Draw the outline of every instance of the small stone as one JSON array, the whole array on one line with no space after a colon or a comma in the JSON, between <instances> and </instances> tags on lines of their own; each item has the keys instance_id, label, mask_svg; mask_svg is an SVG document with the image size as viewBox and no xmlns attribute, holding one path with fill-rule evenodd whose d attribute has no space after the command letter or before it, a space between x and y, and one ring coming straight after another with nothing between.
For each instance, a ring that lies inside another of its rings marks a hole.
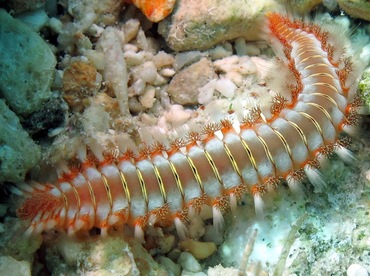
<instances>
[{"instance_id":1,"label":"small stone","mask_svg":"<svg viewBox=\"0 0 370 276\"><path fill-rule=\"evenodd\" d=\"M201 60L184 69L177 74L171 81L168 87L168 92L170 96L173 101L179 104L185 105L189 105L198 104L198 89L202 87L208 83L211 79L215 78L215 73L211 62L205 58L202 58Z\"/></svg>"},{"instance_id":2,"label":"small stone","mask_svg":"<svg viewBox=\"0 0 370 276\"><path fill-rule=\"evenodd\" d=\"M217 80L215 87L216 90L221 93L224 97L229 98L230 98L234 97L237 86L230 80L225 78L226 79L221 79Z\"/></svg>"},{"instance_id":3,"label":"small stone","mask_svg":"<svg viewBox=\"0 0 370 276\"><path fill-rule=\"evenodd\" d=\"M83 61L76 61L71 64L64 72L63 79L63 96L65 100L72 110L79 112L83 110L88 104L86 100L88 97L93 95L100 87L101 75L97 72L96 68L92 65Z\"/></svg>"},{"instance_id":4,"label":"small stone","mask_svg":"<svg viewBox=\"0 0 370 276\"><path fill-rule=\"evenodd\" d=\"M164 51L160 51L153 57L153 61L157 68L160 68L166 66L171 66L174 64L175 60L175 58L170 54L164 52Z\"/></svg>"},{"instance_id":5,"label":"small stone","mask_svg":"<svg viewBox=\"0 0 370 276\"><path fill-rule=\"evenodd\" d=\"M191 254L187 252L182 252L179 257L178 262L184 270L186 270L192 272L199 272L202 270L201 266L194 256Z\"/></svg>"},{"instance_id":6,"label":"small stone","mask_svg":"<svg viewBox=\"0 0 370 276\"><path fill-rule=\"evenodd\" d=\"M149 85L149 86L146 87L144 92L142 96L140 97L139 98L140 103L142 104L144 108L151 108L153 105L156 99L155 98L155 87Z\"/></svg>"},{"instance_id":7,"label":"small stone","mask_svg":"<svg viewBox=\"0 0 370 276\"><path fill-rule=\"evenodd\" d=\"M204 242L192 240L185 240L179 243L180 248L186 251L191 253L196 259L201 260L207 258L213 254L216 250L217 248L214 242Z\"/></svg>"},{"instance_id":8,"label":"small stone","mask_svg":"<svg viewBox=\"0 0 370 276\"><path fill-rule=\"evenodd\" d=\"M370 21L370 2L365 0L350 0L352 1L344 0L337 0L339 7L347 13L353 17L363 19L367 21Z\"/></svg>"},{"instance_id":9,"label":"small stone","mask_svg":"<svg viewBox=\"0 0 370 276\"><path fill-rule=\"evenodd\" d=\"M216 47L210 50L209 51L210 56L212 60L216 60L224 58L232 55L233 54L232 49L227 49L226 47L222 46L216 46Z\"/></svg>"},{"instance_id":10,"label":"small stone","mask_svg":"<svg viewBox=\"0 0 370 276\"><path fill-rule=\"evenodd\" d=\"M164 267L166 271L171 273L173 273L169 275L179 275L181 274L181 270L179 265L174 262L170 259L166 257L162 256L161 256L159 257L158 257L157 261L160 265Z\"/></svg>"},{"instance_id":11,"label":"small stone","mask_svg":"<svg viewBox=\"0 0 370 276\"><path fill-rule=\"evenodd\" d=\"M146 62L138 68L137 77L138 78L142 79L144 82L152 84L155 80L157 76L157 69L155 65L152 61L147 61L149 62Z\"/></svg>"},{"instance_id":12,"label":"small stone","mask_svg":"<svg viewBox=\"0 0 370 276\"><path fill-rule=\"evenodd\" d=\"M180 1L171 17L168 18L161 22L159 28L169 47L176 51L203 50L209 49L220 43L234 39L238 37L243 37L249 40L255 40L260 39L258 28L263 25L262 21L266 12L270 10L276 10L278 7L278 1L273 0L257 1L231 0L223 1L221 6L218 0L209 0L207 1Z\"/></svg>"},{"instance_id":13,"label":"small stone","mask_svg":"<svg viewBox=\"0 0 370 276\"><path fill-rule=\"evenodd\" d=\"M5 275L9 273L9 275L16 276L31 276L31 264L25 261L18 261L15 259L9 256L1 256L0 259L0 270Z\"/></svg>"},{"instance_id":14,"label":"small stone","mask_svg":"<svg viewBox=\"0 0 370 276\"><path fill-rule=\"evenodd\" d=\"M145 55L143 51L137 53L132 50L128 50L124 52L124 54L125 60L128 66L136 66L142 64L144 60Z\"/></svg>"},{"instance_id":15,"label":"small stone","mask_svg":"<svg viewBox=\"0 0 370 276\"><path fill-rule=\"evenodd\" d=\"M175 241L175 237L172 235L165 235L158 240L158 244L160 248L162 254L166 254L173 248Z\"/></svg>"},{"instance_id":16,"label":"small stone","mask_svg":"<svg viewBox=\"0 0 370 276\"><path fill-rule=\"evenodd\" d=\"M35 112L22 123L24 128L28 131L29 134L33 135L40 132L51 131L58 128L62 126L66 119L66 112L67 108L66 104L62 101L58 99L51 98L47 103L46 102L42 108Z\"/></svg>"},{"instance_id":17,"label":"small stone","mask_svg":"<svg viewBox=\"0 0 370 276\"><path fill-rule=\"evenodd\" d=\"M3 100L0 100L0 139L1 143L0 148L0 182L8 181L10 182L17 183L23 181L27 172L38 163L41 157L40 149L29 136L27 132L23 130L18 118L6 105Z\"/></svg>"},{"instance_id":18,"label":"small stone","mask_svg":"<svg viewBox=\"0 0 370 276\"><path fill-rule=\"evenodd\" d=\"M168 111L166 111L164 115L165 119L175 127L180 126L183 124L190 118L191 114L192 113L187 110L186 109L185 111L183 106L174 104L175 105L171 105Z\"/></svg>"},{"instance_id":19,"label":"small stone","mask_svg":"<svg viewBox=\"0 0 370 276\"><path fill-rule=\"evenodd\" d=\"M198 101L199 103L204 105L209 103L212 101L215 89L215 84L216 86L217 79L210 80L207 84L202 87L198 89L199 93L198 97Z\"/></svg>"},{"instance_id":20,"label":"small stone","mask_svg":"<svg viewBox=\"0 0 370 276\"><path fill-rule=\"evenodd\" d=\"M235 40L235 49L238 56L242 56L247 54L247 47L246 42L244 38L243 38L240 37Z\"/></svg>"},{"instance_id":21,"label":"small stone","mask_svg":"<svg viewBox=\"0 0 370 276\"><path fill-rule=\"evenodd\" d=\"M175 62L174 66L176 70L179 70L186 66L187 66L198 61L202 58L202 52L198 51L190 51L186 52L178 53L175 57Z\"/></svg>"},{"instance_id":22,"label":"small stone","mask_svg":"<svg viewBox=\"0 0 370 276\"><path fill-rule=\"evenodd\" d=\"M6 101L8 106L18 115L27 116L39 109L50 98L51 94L50 87L53 81L56 63L56 59L49 45L35 32L19 20L12 18L5 10L0 9L0 66L1 70L0 77L0 87L1 95Z\"/></svg>"},{"instance_id":23,"label":"small stone","mask_svg":"<svg viewBox=\"0 0 370 276\"><path fill-rule=\"evenodd\" d=\"M130 19L125 23L124 27L125 41L127 43L129 42L136 37L140 28L140 24L139 20L135 19Z\"/></svg>"},{"instance_id":24,"label":"small stone","mask_svg":"<svg viewBox=\"0 0 370 276\"><path fill-rule=\"evenodd\" d=\"M358 264L352 264L348 267L347 272L347 276L368 276L368 272L367 272L366 268Z\"/></svg>"}]
</instances>

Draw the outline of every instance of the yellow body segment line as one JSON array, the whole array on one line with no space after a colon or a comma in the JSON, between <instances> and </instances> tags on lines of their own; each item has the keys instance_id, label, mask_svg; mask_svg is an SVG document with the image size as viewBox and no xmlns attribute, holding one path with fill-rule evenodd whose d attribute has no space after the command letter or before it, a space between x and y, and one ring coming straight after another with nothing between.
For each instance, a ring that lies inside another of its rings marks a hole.
<instances>
[{"instance_id":1,"label":"yellow body segment line","mask_svg":"<svg viewBox=\"0 0 370 276\"><path fill-rule=\"evenodd\" d=\"M217 179L222 185L223 183L221 177L215 164L212 158L209 153L205 150L204 151L205 155Z\"/></svg>"},{"instance_id":2,"label":"yellow body segment line","mask_svg":"<svg viewBox=\"0 0 370 276\"><path fill-rule=\"evenodd\" d=\"M159 171L157 167L153 164L154 171L156 176L157 180L160 190L161 193L164 201L166 204L167 200L167 197L163 181Z\"/></svg>"},{"instance_id":3,"label":"yellow body segment line","mask_svg":"<svg viewBox=\"0 0 370 276\"><path fill-rule=\"evenodd\" d=\"M107 193L108 201L109 199L110 208L112 209L113 204L112 197L110 189L109 184L106 178L102 173L101 176L101 177L103 181L103 183L105 187Z\"/></svg>"},{"instance_id":4,"label":"yellow body segment line","mask_svg":"<svg viewBox=\"0 0 370 276\"><path fill-rule=\"evenodd\" d=\"M139 180L142 193L142 194L147 205L148 205L149 201L149 200L146 188L145 181L140 170L137 168L136 167L136 172L138 176Z\"/></svg>"},{"instance_id":5,"label":"yellow body segment line","mask_svg":"<svg viewBox=\"0 0 370 276\"><path fill-rule=\"evenodd\" d=\"M195 178L202 192L204 192L203 184L201 180L198 172L196 167L194 163L190 157L186 155L186 158L191 168Z\"/></svg>"}]
</instances>

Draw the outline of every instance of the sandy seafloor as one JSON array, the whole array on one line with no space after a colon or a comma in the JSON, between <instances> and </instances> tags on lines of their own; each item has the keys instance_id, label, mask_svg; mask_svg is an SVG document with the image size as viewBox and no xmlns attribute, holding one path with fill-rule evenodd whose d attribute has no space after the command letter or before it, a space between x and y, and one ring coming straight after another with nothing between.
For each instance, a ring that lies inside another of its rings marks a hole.
<instances>
[{"instance_id":1,"label":"sandy seafloor","mask_svg":"<svg viewBox=\"0 0 370 276\"><path fill-rule=\"evenodd\" d=\"M265 199L265 212L262 218L256 218L252 197L246 196L239 204L234 214L228 213L224 216L225 224L222 230L214 231L209 215L204 222L195 219L191 227L191 238L200 241L200 246L216 246L216 251L204 260L197 260L185 252L174 230L153 230L147 234L152 237L149 253L132 239L132 233L123 235L116 233L110 238L101 240L97 234L89 241L75 241L58 232L47 233L27 240L22 236L25 225L14 217L19 198L9 194L7 186L13 185L12 181L5 180L1 194L0 247L0 275L211 275L368 275L370 268L370 127L369 113L364 107L361 114L362 122L350 148L356 159L347 164L334 155L321 170L327 184L319 191L306 181L302 193L293 196L285 183ZM157 25L152 25L133 7L116 16L123 21L106 28L104 20L92 19L93 23L74 11L75 22L67 7L60 6L53 17L56 21L47 21L39 32L50 45L56 58L56 71L49 87L54 101L46 101L39 109L46 110L49 103L52 112L61 112L63 119L57 118L46 126L30 115L14 111L22 123L20 135L25 135L22 126L41 149L41 154L34 167L27 172L26 180L47 181L55 179L55 165L74 154L76 139L94 139L109 148L110 142L123 133L129 133L135 141L146 135L161 132L172 137L181 125L208 122L226 115L227 109L248 97L244 106L250 107L258 100L263 107L270 98L257 93L268 93L268 89L261 82L260 76L264 70L257 66L272 59L272 51L264 44L231 40L217 45L210 50L193 49L182 55L170 49L156 31ZM172 80L189 65L198 64L203 60L206 64L184 74L184 79L198 78L199 70L211 70L206 83L199 82L199 95L182 98L181 91L168 92ZM363 22L362 40L369 45L369 24ZM120 82L128 83L125 96L121 90ZM104 65L104 59L113 62L111 69ZM368 79L365 85L369 97L370 83ZM94 65L85 69L80 62ZM248 250L251 254L247 263L245 255ZM116 44L122 34L127 38ZM71 70L72 64L78 64L76 71ZM63 1L72 9L72 2ZM136 19L127 24L131 15ZM93 77L87 74L87 70L91 70ZM87 93L77 94L78 89ZM165 56L157 55L162 50ZM104 33L109 28L114 31ZM163 247L157 250L158 243ZM165 243L169 250L163 249ZM337 11L332 16L339 16ZM89 29L85 24L92 24ZM123 63L118 58L126 59Z\"/></svg>"}]
</instances>

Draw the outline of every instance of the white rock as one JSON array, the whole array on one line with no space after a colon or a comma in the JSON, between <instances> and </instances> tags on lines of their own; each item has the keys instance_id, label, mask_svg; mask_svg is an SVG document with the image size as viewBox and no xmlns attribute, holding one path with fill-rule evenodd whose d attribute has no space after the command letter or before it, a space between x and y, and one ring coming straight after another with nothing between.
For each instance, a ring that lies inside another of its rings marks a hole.
<instances>
[{"instance_id":1,"label":"white rock","mask_svg":"<svg viewBox=\"0 0 370 276\"><path fill-rule=\"evenodd\" d=\"M19 275L26 276L30 275L31 276L31 266L29 262L23 261L18 261L15 259L9 256L0 256L0 271L2 271L3 275L12 275L14 276Z\"/></svg>"},{"instance_id":2,"label":"white rock","mask_svg":"<svg viewBox=\"0 0 370 276\"><path fill-rule=\"evenodd\" d=\"M194 256L187 252L182 252L179 257L178 262L184 270L186 270L190 272L201 272L202 269L201 266Z\"/></svg>"},{"instance_id":3,"label":"white rock","mask_svg":"<svg viewBox=\"0 0 370 276\"><path fill-rule=\"evenodd\" d=\"M190 271L184 270L181 272L181 276L206 276L208 275L202 272L192 272Z\"/></svg>"},{"instance_id":4,"label":"white rock","mask_svg":"<svg viewBox=\"0 0 370 276\"><path fill-rule=\"evenodd\" d=\"M127 50L129 51L124 52L124 57L126 62L128 66L134 66L142 64L144 60L144 52L139 52L137 53L131 50Z\"/></svg>"},{"instance_id":5,"label":"white rock","mask_svg":"<svg viewBox=\"0 0 370 276\"><path fill-rule=\"evenodd\" d=\"M233 53L232 54L232 49L230 50L223 46L216 46L216 47L210 50L209 53L212 60L216 60L227 57L231 56Z\"/></svg>"},{"instance_id":6,"label":"white rock","mask_svg":"<svg viewBox=\"0 0 370 276\"><path fill-rule=\"evenodd\" d=\"M140 23L139 20L135 19L129 19L125 24L124 26L125 40L126 43L131 41L131 40L137 36L140 27Z\"/></svg>"},{"instance_id":7,"label":"white rock","mask_svg":"<svg viewBox=\"0 0 370 276\"><path fill-rule=\"evenodd\" d=\"M168 68L165 68L159 71L159 73L164 77L171 77L175 75L176 73L176 71L172 69Z\"/></svg>"},{"instance_id":8,"label":"white rock","mask_svg":"<svg viewBox=\"0 0 370 276\"><path fill-rule=\"evenodd\" d=\"M225 72L229 72L235 69L235 65L239 62L239 57L235 55L228 57L218 60L214 61L213 64L217 70Z\"/></svg>"},{"instance_id":9,"label":"white rock","mask_svg":"<svg viewBox=\"0 0 370 276\"><path fill-rule=\"evenodd\" d=\"M151 108L153 105L156 99L155 98L155 87L148 85L145 89L143 96L140 97L139 100L142 105L146 108Z\"/></svg>"},{"instance_id":10,"label":"white rock","mask_svg":"<svg viewBox=\"0 0 370 276\"><path fill-rule=\"evenodd\" d=\"M237 69L238 72L244 75L247 75L256 73L257 69L255 64L251 59L250 57L246 56L245 57L241 57L238 64Z\"/></svg>"},{"instance_id":11,"label":"white rock","mask_svg":"<svg viewBox=\"0 0 370 276\"><path fill-rule=\"evenodd\" d=\"M123 48L124 52L128 51L132 51L136 53L140 50L138 48L136 45L129 43L127 43L123 45Z\"/></svg>"},{"instance_id":12,"label":"white rock","mask_svg":"<svg viewBox=\"0 0 370 276\"><path fill-rule=\"evenodd\" d=\"M349 266L347 270L347 276L368 276L368 273L366 269L362 266L358 264L353 264Z\"/></svg>"},{"instance_id":13,"label":"white rock","mask_svg":"<svg viewBox=\"0 0 370 276\"><path fill-rule=\"evenodd\" d=\"M98 52L104 53L105 63L105 69L103 74L104 80L109 82L112 86L118 101L120 109L122 115L129 114L128 99L128 91L127 84L128 80L127 69L122 48L124 41L124 33L112 27L107 27L102 34L97 44L96 48Z\"/></svg>"},{"instance_id":14,"label":"white rock","mask_svg":"<svg viewBox=\"0 0 370 276\"><path fill-rule=\"evenodd\" d=\"M139 73L138 74L139 78L140 78L147 83L153 84L152 83L156 80L157 74L157 69L153 62L151 61L147 61L149 62L145 62L139 69Z\"/></svg>"},{"instance_id":15,"label":"white rock","mask_svg":"<svg viewBox=\"0 0 370 276\"><path fill-rule=\"evenodd\" d=\"M255 43L249 43L245 46L247 47L246 52L247 55L251 56L255 56L260 55L261 51L260 50Z\"/></svg>"},{"instance_id":16,"label":"white rock","mask_svg":"<svg viewBox=\"0 0 370 276\"><path fill-rule=\"evenodd\" d=\"M247 45L245 39L240 37L235 40L235 49L238 56L242 56L247 55Z\"/></svg>"},{"instance_id":17,"label":"white rock","mask_svg":"<svg viewBox=\"0 0 370 276\"><path fill-rule=\"evenodd\" d=\"M153 57L153 61L157 68L160 68L166 66L171 66L173 65L175 61L174 57L170 54L164 52L164 51L160 51Z\"/></svg>"},{"instance_id":18,"label":"white rock","mask_svg":"<svg viewBox=\"0 0 370 276\"><path fill-rule=\"evenodd\" d=\"M141 79L137 79L139 80L136 80L132 86L133 89L135 93L135 95L141 95L145 90L146 86L145 82Z\"/></svg>"},{"instance_id":19,"label":"white rock","mask_svg":"<svg viewBox=\"0 0 370 276\"><path fill-rule=\"evenodd\" d=\"M239 72L235 71L229 71L231 72L227 72L224 76L225 79L229 79L231 81L236 85L239 87L241 87L243 85L244 77Z\"/></svg>"},{"instance_id":20,"label":"white rock","mask_svg":"<svg viewBox=\"0 0 370 276\"><path fill-rule=\"evenodd\" d=\"M207 274L209 276L216 276L223 275L232 276L236 276L240 275L240 270L236 268L225 268L221 265L218 265L216 266L212 268L212 267L208 269Z\"/></svg>"},{"instance_id":21,"label":"white rock","mask_svg":"<svg viewBox=\"0 0 370 276\"><path fill-rule=\"evenodd\" d=\"M234 97L236 88L237 88L236 86L231 80L227 79L220 79L216 81L215 89L227 98L231 98Z\"/></svg>"},{"instance_id":22,"label":"white rock","mask_svg":"<svg viewBox=\"0 0 370 276\"><path fill-rule=\"evenodd\" d=\"M177 54L175 58L175 62L174 66L176 70L179 70L184 67L197 61L202 57L202 53L199 51L190 51L188 52L184 52Z\"/></svg>"},{"instance_id":23,"label":"white rock","mask_svg":"<svg viewBox=\"0 0 370 276\"><path fill-rule=\"evenodd\" d=\"M171 123L172 123L173 126L179 126L186 122L190 117L191 115L191 111L187 110L184 110L183 106L174 104L176 105L172 105L167 112L165 112L164 116L167 121Z\"/></svg>"},{"instance_id":24,"label":"white rock","mask_svg":"<svg viewBox=\"0 0 370 276\"><path fill-rule=\"evenodd\" d=\"M201 104L207 104L212 101L217 79L214 79L210 81L205 85L203 87L198 89L199 92L198 97L198 102Z\"/></svg>"}]
</instances>

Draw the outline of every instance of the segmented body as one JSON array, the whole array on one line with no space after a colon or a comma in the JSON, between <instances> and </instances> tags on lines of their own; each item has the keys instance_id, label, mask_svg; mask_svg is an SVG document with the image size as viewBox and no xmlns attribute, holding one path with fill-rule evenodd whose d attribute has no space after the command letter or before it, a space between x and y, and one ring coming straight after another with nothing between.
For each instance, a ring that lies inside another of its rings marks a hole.
<instances>
[{"instance_id":1,"label":"segmented body","mask_svg":"<svg viewBox=\"0 0 370 276\"><path fill-rule=\"evenodd\" d=\"M256 206L260 206L263 194L272 189L284 178L292 188L306 175L314 182L321 182L317 169L319 158L334 152L346 151L347 139L337 139L343 129L355 123L358 100L350 104L351 91L355 78L351 78L351 66L348 60L338 58L328 42L328 35L315 25L294 21L275 13L267 15L269 35L281 45L282 59L293 77L294 83L289 86L290 98L275 96L271 109L271 117L265 118L257 107L240 124L240 130L235 130L231 122L227 120L207 125L201 133L191 132L186 139L178 139L165 146L159 143L149 146L142 146L138 155L127 149L116 158L96 152L93 159L82 150L78 157L81 162L81 169L66 168L55 186L36 184L20 187L27 198L18 210L19 218L30 219L29 233L36 233L56 227L62 228L71 233L96 227L102 229L103 235L112 226L129 224L135 227L135 236L142 237L144 228L149 224L166 226L174 222L180 235L184 235L184 228L189 212L198 211L203 204L212 206L215 224L222 222L222 212L229 207L233 208L240 197L248 192L253 196ZM216 130L222 132L222 139L215 135Z\"/></svg>"}]
</instances>

